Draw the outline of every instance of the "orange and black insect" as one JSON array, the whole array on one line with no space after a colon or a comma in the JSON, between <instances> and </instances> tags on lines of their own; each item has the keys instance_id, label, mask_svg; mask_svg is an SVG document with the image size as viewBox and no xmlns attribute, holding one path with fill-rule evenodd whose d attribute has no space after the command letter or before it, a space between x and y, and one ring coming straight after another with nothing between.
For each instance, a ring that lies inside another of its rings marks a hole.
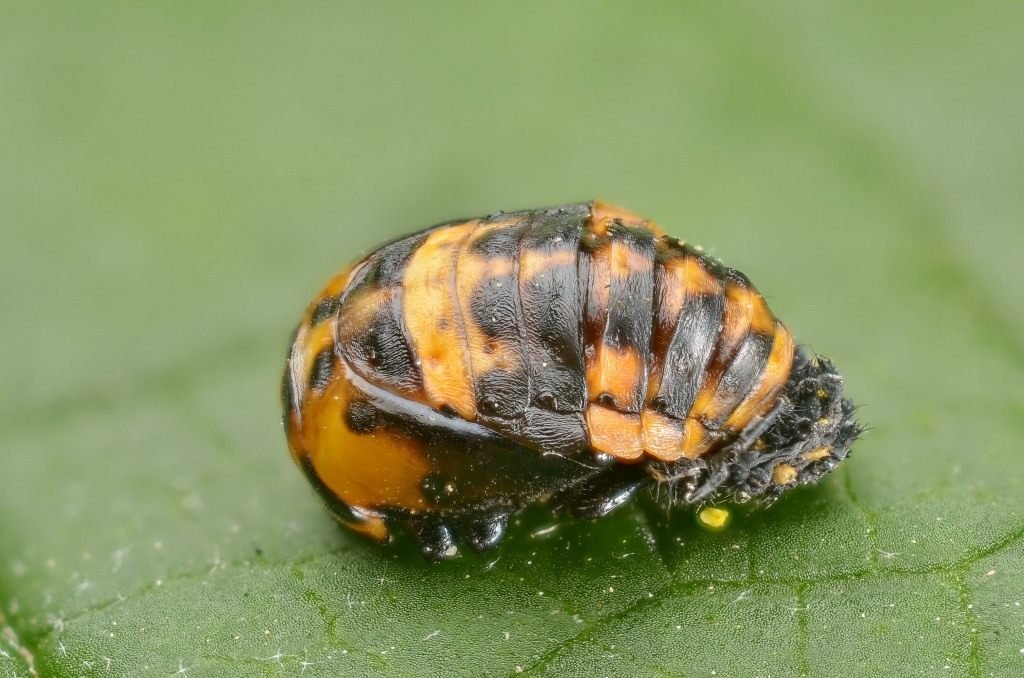
<instances>
[{"instance_id":1,"label":"orange and black insect","mask_svg":"<svg viewBox=\"0 0 1024 678\"><path fill-rule=\"evenodd\" d=\"M428 558L453 556L460 540L481 551L500 542L511 514L540 499L588 518L607 514L643 486L667 483L681 502L773 500L786 489L816 480L842 460L860 431L839 375L827 359L804 352L746 277L663 232L652 222L601 201L448 222L381 246L335 277L311 304L295 332L283 379L284 420L292 455L341 524L384 542L398 523L418 541Z\"/></svg>"}]
</instances>

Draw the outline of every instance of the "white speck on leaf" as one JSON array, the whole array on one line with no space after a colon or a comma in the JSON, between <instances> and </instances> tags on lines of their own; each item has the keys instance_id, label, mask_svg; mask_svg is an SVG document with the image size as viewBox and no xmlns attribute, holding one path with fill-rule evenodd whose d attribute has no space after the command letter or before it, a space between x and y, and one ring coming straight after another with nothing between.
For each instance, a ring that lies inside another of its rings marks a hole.
<instances>
[{"instance_id":1,"label":"white speck on leaf","mask_svg":"<svg viewBox=\"0 0 1024 678\"><path fill-rule=\"evenodd\" d=\"M731 603L734 604L744 601L749 600L751 595L751 590L748 589L741 592Z\"/></svg>"}]
</instances>

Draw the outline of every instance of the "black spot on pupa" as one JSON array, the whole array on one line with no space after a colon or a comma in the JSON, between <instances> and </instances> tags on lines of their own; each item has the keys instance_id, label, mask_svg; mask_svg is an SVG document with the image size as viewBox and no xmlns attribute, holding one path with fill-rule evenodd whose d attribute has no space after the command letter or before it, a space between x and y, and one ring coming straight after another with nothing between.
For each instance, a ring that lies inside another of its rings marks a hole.
<instances>
[{"instance_id":1,"label":"black spot on pupa","mask_svg":"<svg viewBox=\"0 0 1024 678\"><path fill-rule=\"evenodd\" d=\"M349 404L345 412L345 423L348 429L353 432L362 434L371 432L378 427L379 423L378 418L378 410L370 403L363 400L355 400Z\"/></svg>"},{"instance_id":2,"label":"black spot on pupa","mask_svg":"<svg viewBox=\"0 0 1024 678\"><path fill-rule=\"evenodd\" d=\"M477 375L475 390L478 395L477 406L482 414L504 418L516 418L522 416L528 401L528 392L526 375L523 371L513 370L496 369L483 374Z\"/></svg>"},{"instance_id":3,"label":"black spot on pupa","mask_svg":"<svg viewBox=\"0 0 1024 678\"><path fill-rule=\"evenodd\" d=\"M402 329L402 312L400 296L395 295L388 304L380 305L370 323L356 327L341 323L339 342L342 355L357 372L371 381L409 391L419 388L422 383L422 378Z\"/></svg>"},{"instance_id":4,"label":"black spot on pupa","mask_svg":"<svg viewBox=\"0 0 1024 678\"><path fill-rule=\"evenodd\" d=\"M642 354L647 351L650 344L651 324L651 300L653 296L653 271L634 272L624 280L613 283L606 325L604 329L604 342L611 346L622 349L631 348Z\"/></svg>"},{"instance_id":5,"label":"black spot on pupa","mask_svg":"<svg viewBox=\"0 0 1024 678\"><path fill-rule=\"evenodd\" d=\"M543 392L538 394L535 400L536 404L547 410L555 411L557 408L557 400L554 394L547 392Z\"/></svg>"},{"instance_id":6,"label":"black spot on pupa","mask_svg":"<svg viewBox=\"0 0 1024 678\"><path fill-rule=\"evenodd\" d=\"M402 239L379 250L371 256L365 282L381 288L385 288L401 283L405 269L414 252L418 249L427 238L427 233L416 236Z\"/></svg>"},{"instance_id":7,"label":"black spot on pupa","mask_svg":"<svg viewBox=\"0 0 1024 678\"><path fill-rule=\"evenodd\" d=\"M554 405L541 404L541 409L569 413L582 411L587 399L580 323L581 307L581 270L586 281L586 257L579 257L580 236L589 215L588 211L573 210L564 218L547 213L535 215L530 228L523 238L523 250L534 250L547 255L566 255L570 263L546 268L544 276L535 276L529 281L519 280L525 340L523 353L529 370L531 392L534 399L544 393L558 395Z\"/></svg>"},{"instance_id":8,"label":"black spot on pupa","mask_svg":"<svg viewBox=\"0 0 1024 678\"><path fill-rule=\"evenodd\" d=\"M517 256L523 224L518 224L502 228L493 228L475 238L469 248L470 252L480 257L510 260Z\"/></svg>"},{"instance_id":9,"label":"black spot on pupa","mask_svg":"<svg viewBox=\"0 0 1024 678\"><path fill-rule=\"evenodd\" d=\"M309 382L310 389L316 392L322 391L330 382L334 373L335 365L335 355L332 347L328 347L320 351L315 358L310 375Z\"/></svg>"},{"instance_id":10,"label":"black spot on pupa","mask_svg":"<svg viewBox=\"0 0 1024 678\"><path fill-rule=\"evenodd\" d=\"M722 319L725 306L724 294L706 295L687 297L673 338L665 354L664 372L659 393L665 405L661 412L682 420L687 416L706 377L707 368L722 328Z\"/></svg>"},{"instance_id":11,"label":"black spot on pupa","mask_svg":"<svg viewBox=\"0 0 1024 678\"><path fill-rule=\"evenodd\" d=\"M487 337L504 339L509 345L519 344L519 321L516 298L517 284L515 278L510 275L486 277L475 290L469 304L470 318Z\"/></svg>"},{"instance_id":12,"label":"black spot on pupa","mask_svg":"<svg viewBox=\"0 0 1024 678\"><path fill-rule=\"evenodd\" d=\"M757 386L771 350L773 339L753 332L748 335L723 374L714 397L716 401L720 401L725 404L723 413L709 424L711 428L720 428L747 394Z\"/></svg>"},{"instance_id":13,"label":"black spot on pupa","mask_svg":"<svg viewBox=\"0 0 1024 678\"><path fill-rule=\"evenodd\" d=\"M478 409L483 415L493 416L498 414L498 403L496 399L488 396L484 396L478 400Z\"/></svg>"},{"instance_id":14,"label":"black spot on pupa","mask_svg":"<svg viewBox=\"0 0 1024 678\"><path fill-rule=\"evenodd\" d=\"M291 380L290 370L286 369L282 377L280 389L280 393L282 408L286 419L292 414L294 407L294 398Z\"/></svg>"},{"instance_id":15,"label":"black spot on pupa","mask_svg":"<svg viewBox=\"0 0 1024 678\"><path fill-rule=\"evenodd\" d=\"M332 296L323 299L316 305L310 319L310 325L315 326L327 319L334 316L337 312L340 305L340 300L338 296Z\"/></svg>"},{"instance_id":16,"label":"black spot on pupa","mask_svg":"<svg viewBox=\"0 0 1024 678\"><path fill-rule=\"evenodd\" d=\"M285 362L285 368L280 387L280 396L285 419L290 415L294 408L295 396L291 379L291 370L290 368L292 348L297 338L300 326L296 326L292 332L288 345L288 352Z\"/></svg>"}]
</instances>

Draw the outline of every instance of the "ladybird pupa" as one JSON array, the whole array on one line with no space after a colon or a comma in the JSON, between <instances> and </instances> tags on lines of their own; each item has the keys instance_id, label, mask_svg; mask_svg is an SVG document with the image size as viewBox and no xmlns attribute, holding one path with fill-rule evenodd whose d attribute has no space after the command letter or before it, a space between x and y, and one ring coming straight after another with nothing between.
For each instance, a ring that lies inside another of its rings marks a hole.
<instances>
[{"instance_id":1,"label":"ladybird pupa","mask_svg":"<svg viewBox=\"0 0 1024 678\"><path fill-rule=\"evenodd\" d=\"M545 501L584 517L600 517L627 501L639 488L662 482L674 486L669 495L684 503L772 501L790 487L815 481L845 457L860 432L840 376L826 358L803 351L746 276L663 232L657 225L626 210L596 201L552 208L511 212L441 224L383 245L339 273L311 303L296 330L286 362L283 384L284 423L292 456L342 525L384 542L398 524L417 540L428 558L450 557L462 541L481 551L500 542L510 515L534 501Z\"/></svg>"}]
</instances>

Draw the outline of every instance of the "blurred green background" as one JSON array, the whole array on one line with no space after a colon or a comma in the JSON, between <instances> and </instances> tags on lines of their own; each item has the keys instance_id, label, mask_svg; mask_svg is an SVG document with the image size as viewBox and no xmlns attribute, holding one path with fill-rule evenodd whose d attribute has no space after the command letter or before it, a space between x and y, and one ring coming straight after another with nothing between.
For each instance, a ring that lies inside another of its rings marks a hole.
<instances>
[{"instance_id":1,"label":"blurred green background","mask_svg":"<svg viewBox=\"0 0 1024 678\"><path fill-rule=\"evenodd\" d=\"M0 25L0 374L0 674L21 676L300 675L1024 676L1024 485L1024 277L1018 259L1024 244L1024 5L1017 3L809 3L774 1L722 3L4 3ZM739 514L724 533L701 532L686 511L666 513L642 501L597 524L572 523L538 510L526 515L498 552L431 567L407 550L377 549L336 529L288 460L278 419L277 382L288 333L310 297L343 264L383 239L445 219L593 198L615 201L704 246L750 276L800 339L835 359L870 431L839 473L762 514Z\"/></svg>"}]
</instances>

